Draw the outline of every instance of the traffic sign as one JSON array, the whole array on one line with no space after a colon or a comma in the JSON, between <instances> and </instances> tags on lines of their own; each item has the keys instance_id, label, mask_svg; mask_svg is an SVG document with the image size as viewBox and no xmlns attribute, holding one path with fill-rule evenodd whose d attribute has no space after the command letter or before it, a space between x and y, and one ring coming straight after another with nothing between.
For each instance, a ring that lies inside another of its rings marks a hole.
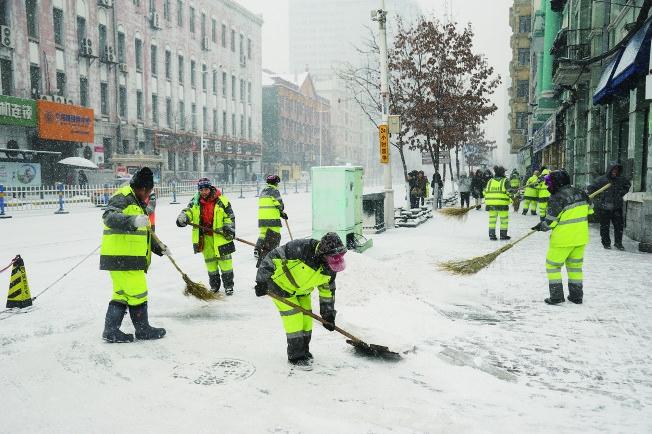
<instances>
[{"instance_id":1,"label":"traffic sign","mask_svg":"<svg viewBox=\"0 0 652 434\"><path fill-rule=\"evenodd\" d=\"M383 124L379 126L379 134L380 156L380 162L384 164L389 163L389 128L387 124Z\"/></svg>"}]
</instances>

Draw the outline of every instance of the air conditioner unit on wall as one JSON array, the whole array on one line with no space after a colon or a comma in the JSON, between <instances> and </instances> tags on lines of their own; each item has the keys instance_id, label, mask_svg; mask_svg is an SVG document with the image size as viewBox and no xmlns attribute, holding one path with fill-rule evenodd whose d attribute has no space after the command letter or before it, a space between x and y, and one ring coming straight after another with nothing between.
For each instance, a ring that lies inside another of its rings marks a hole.
<instances>
[{"instance_id":1,"label":"air conditioner unit on wall","mask_svg":"<svg viewBox=\"0 0 652 434\"><path fill-rule=\"evenodd\" d=\"M0 26L0 46L7 48L13 48L13 41L11 28L7 26Z\"/></svg>"},{"instance_id":2,"label":"air conditioner unit on wall","mask_svg":"<svg viewBox=\"0 0 652 434\"><path fill-rule=\"evenodd\" d=\"M161 29L160 24L160 17L158 13L156 12L152 12L150 15L150 23L152 28L157 30L160 29Z\"/></svg>"},{"instance_id":3,"label":"air conditioner unit on wall","mask_svg":"<svg viewBox=\"0 0 652 434\"><path fill-rule=\"evenodd\" d=\"M210 48L209 43L209 39L206 35L202 40L202 49L206 51L208 51Z\"/></svg>"},{"instance_id":4,"label":"air conditioner unit on wall","mask_svg":"<svg viewBox=\"0 0 652 434\"><path fill-rule=\"evenodd\" d=\"M106 46L105 48L104 46L104 51L102 57L102 61L106 63L115 63L115 55L114 48L111 46Z\"/></svg>"},{"instance_id":5,"label":"air conditioner unit on wall","mask_svg":"<svg viewBox=\"0 0 652 434\"><path fill-rule=\"evenodd\" d=\"M121 63L120 62L119 67L120 72L125 73L129 72L128 71L128 65L125 63Z\"/></svg>"},{"instance_id":6,"label":"air conditioner unit on wall","mask_svg":"<svg viewBox=\"0 0 652 434\"><path fill-rule=\"evenodd\" d=\"M98 5L103 7L110 8L113 6L113 0L98 0Z\"/></svg>"},{"instance_id":7,"label":"air conditioner unit on wall","mask_svg":"<svg viewBox=\"0 0 652 434\"><path fill-rule=\"evenodd\" d=\"M92 43L91 39L82 39L80 49L80 56L85 57L93 57L93 54Z\"/></svg>"}]
</instances>

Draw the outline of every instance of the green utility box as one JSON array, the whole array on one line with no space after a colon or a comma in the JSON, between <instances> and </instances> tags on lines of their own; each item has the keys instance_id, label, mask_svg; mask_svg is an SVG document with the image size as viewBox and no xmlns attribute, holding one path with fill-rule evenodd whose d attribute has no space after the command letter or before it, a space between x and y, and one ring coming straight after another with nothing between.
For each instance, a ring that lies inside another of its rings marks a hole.
<instances>
[{"instance_id":1,"label":"green utility box","mask_svg":"<svg viewBox=\"0 0 652 434\"><path fill-rule=\"evenodd\" d=\"M363 168L359 166L321 166L312 168L312 237L319 240L326 232L336 232L348 248L361 252L372 246L372 240L367 240L362 236L363 222L362 204L363 186Z\"/></svg>"}]
</instances>

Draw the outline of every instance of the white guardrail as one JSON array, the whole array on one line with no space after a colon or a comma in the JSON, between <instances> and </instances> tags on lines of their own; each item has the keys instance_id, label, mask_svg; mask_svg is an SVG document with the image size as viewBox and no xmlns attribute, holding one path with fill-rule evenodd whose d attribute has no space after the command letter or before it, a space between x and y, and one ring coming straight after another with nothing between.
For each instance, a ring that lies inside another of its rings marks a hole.
<instances>
[{"instance_id":1,"label":"white guardrail","mask_svg":"<svg viewBox=\"0 0 652 434\"><path fill-rule=\"evenodd\" d=\"M30 187L5 187L0 184L0 215L10 215L16 212L36 210L51 210L61 212L65 209L79 207L102 207L106 205L110 197L120 186L107 184L79 186L58 184L54 186ZM155 186L155 192L158 198L171 198L174 203L177 196L188 196L197 192L196 181L181 181L176 183L170 183ZM252 182L248 183L228 184L221 184L217 187L233 198L256 197L265 186L263 182ZM284 194L310 192L310 181L288 181L279 183L279 190Z\"/></svg>"}]
</instances>

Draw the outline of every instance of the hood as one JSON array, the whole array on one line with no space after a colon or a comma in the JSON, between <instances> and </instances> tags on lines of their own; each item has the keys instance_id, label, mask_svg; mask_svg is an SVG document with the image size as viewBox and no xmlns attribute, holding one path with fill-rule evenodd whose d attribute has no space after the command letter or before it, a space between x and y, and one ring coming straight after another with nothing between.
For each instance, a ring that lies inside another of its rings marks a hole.
<instances>
[{"instance_id":1,"label":"hood","mask_svg":"<svg viewBox=\"0 0 652 434\"><path fill-rule=\"evenodd\" d=\"M617 162L611 162L607 167L606 175L609 179L613 179L611 173L614 168L618 168L619 170L619 176L622 176L623 170L623 165Z\"/></svg>"}]
</instances>

